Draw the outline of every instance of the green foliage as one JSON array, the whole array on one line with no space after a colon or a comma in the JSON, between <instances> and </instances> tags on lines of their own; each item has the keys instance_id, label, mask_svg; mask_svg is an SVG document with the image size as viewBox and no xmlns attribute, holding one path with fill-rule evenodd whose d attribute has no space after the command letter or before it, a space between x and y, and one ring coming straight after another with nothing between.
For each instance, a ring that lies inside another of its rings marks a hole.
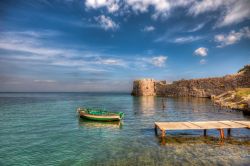
<instances>
[{"instance_id":1,"label":"green foliage","mask_svg":"<svg viewBox=\"0 0 250 166\"><path fill-rule=\"evenodd\" d=\"M244 97L250 95L250 88L238 88L236 91L236 96L239 97Z\"/></svg>"}]
</instances>

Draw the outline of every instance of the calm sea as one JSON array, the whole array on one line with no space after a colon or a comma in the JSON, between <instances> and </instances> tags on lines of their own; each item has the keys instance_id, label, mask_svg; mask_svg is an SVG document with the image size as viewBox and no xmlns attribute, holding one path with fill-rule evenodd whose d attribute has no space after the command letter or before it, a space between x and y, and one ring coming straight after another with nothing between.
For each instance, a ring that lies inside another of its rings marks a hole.
<instances>
[{"instance_id":1,"label":"calm sea","mask_svg":"<svg viewBox=\"0 0 250 166\"><path fill-rule=\"evenodd\" d=\"M207 138L202 137L203 131L172 131L167 133L166 144L161 143L163 142L159 137L155 136L153 127L155 121L181 121L204 120L250 120L250 116L245 116L240 112L218 108L214 106L209 99L197 98L172 98L150 97L133 97L128 94L96 93L0 93L0 166L15 165L87 165L105 165L109 166L114 165L187 165L250 165L250 130L244 129L236 129L232 130L232 137L227 139L223 142L219 140L219 133L215 130L209 130ZM79 119L76 113L77 106L103 107L111 111L121 111L125 113L125 119L120 123L102 123L86 121Z\"/></svg>"}]
</instances>

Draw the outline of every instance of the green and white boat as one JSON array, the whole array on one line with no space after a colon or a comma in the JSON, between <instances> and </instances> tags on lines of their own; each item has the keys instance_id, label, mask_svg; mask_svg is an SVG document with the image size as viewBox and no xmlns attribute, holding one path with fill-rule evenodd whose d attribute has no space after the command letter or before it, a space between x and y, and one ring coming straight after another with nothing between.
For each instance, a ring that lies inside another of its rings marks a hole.
<instances>
[{"instance_id":1,"label":"green and white boat","mask_svg":"<svg viewBox=\"0 0 250 166\"><path fill-rule=\"evenodd\" d=\"M77 111L80 117L85 119L97 121L119 121L123 119L124 115L124 113L122 112L111 112L104 110L106 109L90 108L78 108Z\"/></svg>"}]
</instances>

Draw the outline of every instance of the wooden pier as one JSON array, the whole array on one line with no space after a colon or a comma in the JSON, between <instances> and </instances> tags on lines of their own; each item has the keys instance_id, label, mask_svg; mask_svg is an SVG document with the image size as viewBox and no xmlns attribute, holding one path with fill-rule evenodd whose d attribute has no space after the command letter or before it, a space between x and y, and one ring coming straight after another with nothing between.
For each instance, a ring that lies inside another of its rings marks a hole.
<instances>
[{"instance_id":1,"label":"wooden pier","mask_svg":"<svg viewBox=\"0 0 250 166\"><path fill-rule=\"evenodd\" d=\"M245 128L250 129L250 121L192 121L194 122L188 121L190 122L155 122L155 132L157 136L157 129L159 128L161 131L161 136L164 137L166 136L166 131L173 130L204 130L204 136L206 136L208 128L209 129L216 129L219 131L221 139L223 139L225 138L224 133L224 129L227 129L228 135L232 134L231 133L231 129L236 128Z\"/></svg>"}]
</instances>

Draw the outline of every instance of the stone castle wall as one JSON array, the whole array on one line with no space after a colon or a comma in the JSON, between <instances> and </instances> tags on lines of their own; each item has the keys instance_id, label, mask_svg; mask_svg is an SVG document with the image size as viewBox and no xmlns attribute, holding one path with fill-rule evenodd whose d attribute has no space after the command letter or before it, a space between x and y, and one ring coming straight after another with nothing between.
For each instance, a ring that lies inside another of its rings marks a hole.
<instances>
[{"instance_id":1,"label":"stone castle wall","mask_svg":"<svg viewBox=\"0 0 250 166\"><path fill-rule=\"evenodd\" d=\"M166 82L160 81L156 81L152 79L146 79L134 81L132 95L137 96L182 96L205 97L210 97L213 95L218 95L225 92L230 90L234 90L237 88L250 88L250 66L248 65L245 70L233 75L228 75L223 77L211 78L198 79L184 80L175 81L171 84L167 84Z\"/></svg>"},{"instance_id":2,"label":"stone castle wall","mask_svg":"<svg viewBox=\"0 0 250 166\"><path fill-rule=\"evenodd\" d=\"M156 81L152 79L143 79L141 80L135 80L133 83L133 88L132 95L137 96L154 96L156 95L155 84Z\"/></svg>"}]
</instances>

